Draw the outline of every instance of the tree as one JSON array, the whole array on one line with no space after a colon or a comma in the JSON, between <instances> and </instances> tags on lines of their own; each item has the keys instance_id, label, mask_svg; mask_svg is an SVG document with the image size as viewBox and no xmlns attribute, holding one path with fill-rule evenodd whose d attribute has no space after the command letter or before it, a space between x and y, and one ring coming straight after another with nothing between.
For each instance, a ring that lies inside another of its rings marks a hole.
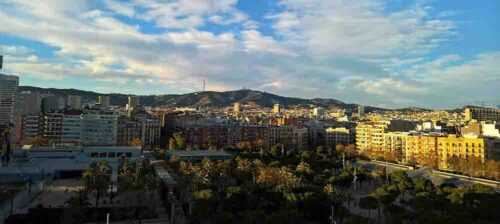
<instances>
[{"instance_id":1,"label":"tree","mask_svg":"<svg viewBox=\"0 0 500 224\"><path fill-rule=\"evenodd\" d=\"M408 176L406 172L407 171L398 171L391 173L390 178L391 176L391 180L393 183L402 194L403 200L405 197L405 192L410 190L413 189L413 181Z\"/></svg>"},{"instance_id":2,"label":"tree","mask_svg":"<svg viewBox=\"0 0 500 224\"><path fill-rule=\"evenodd\" d=\"M414 189L416 193L425 192L429 193L434 191L434 186L432 182L432 181L422 177L418 177L413 180L414 184Z\"/></svg>"},{"instance_id":3,"label":"tree","mask_svg":"<svg viewBox=\"0 0 500 224\"><path fill-rule=\"evenodd\" d=\"M356 155L357 153L357 152L356 148L354 144L349 144L345 146L345 150L346 152L348 157L352 157Z\"/></svg>"},{"instance_id":4,"label":"tree","mask_svg":"<svg viewBox=\"0 0 500 224\"><path fill-rule=\"evenodd\" d=\"M142 146L143 144L141 140L142 139L136 138L134 138L130 143L131 146Z\"/></svg>"},{"instance_id":5,"label":"tree","mask_svg":"<svg viewBox=\"0 0 500 224\"><path fill-rule=\"evenodd\" d=\"M177 150L182 150L186 149L186 143L184 138L182 135L182 133L174 133L172 137L169 140L169 149L172 150L176 149Z\"/></svg>"},{"instance_id":6,"label":"tree","mask_svg":"<svg viewBox=\"0 0 500 224\"><path fill-rule=\"evenodd\" d=\"M324 146L318 146L316 149L316 156L322 159L325 159L326 155L325 154L326 151Z\"/></svg>"},{"instance_id":7,"label":"tree","mask_svg":"<svg viewBox=\"0 0 500 224\"><path fill-rule=\"evenodd\" d=\"M111 168L106 161L100 161L97 163L93 163L84 171L83 175L86 185L87 192L95 192L95 207L97 208L99 205L99 200L106 191L111 183L110 178L111 172Z\"/></svg>"},{"instance_id":8,"label":"tree","mask_svg":"<svg viewBox=\"0 0 500 224\"><path fill-rule=\"evenodd\" d=\"M297 172L303 175L307 175L312 173L312 170L309 164L310 163L304 162L303 161L301 162L297 165L296 170Z\"/></svg>"},{"instance_id":9,"label":"tree","mask_svg":"<svg viewBox=\"0 0 500 224\"><path fill-rule=\"evenodd\" d=\"M500 162L492 160L487 160L485 163L485 175L490 178L498 180L500 179Z\"/></svg>"},{"instance_id":10,"label":"tree","mask_svg":"<svg viewBox=\"0 0 500 224\"><path fill-rule=\"evenodd\" d=\"M273 145L271 148L271 155L275 157L279 157L281 154L281 149L277 146L279 145Z\"/></svg>"},{"instance_id":11,"label":"tree","mask_svg":"<svg viewBox=\"0 0 500 224\"><path fill-rule=\"evenodd\" d=\"M177 144L176 143L175 138L171 137L169 140L169 149L171 150L175 150L177 148Z\"/></svg>"},{"instance_id":12,"label":"tree","mask_svg":"<svg viewBox=\"0 0 500 224\"><path fill-rule=\"evenodd\" d=\"M437 169L438 167L438 156L436 151L431 151L427 153L420 153L418 157L418 163L426 167L432 168L433 169Z\"/></svg>"},{"instance_id":13,"label":"tree","mask_svg":"<svg viewBox=\"0 0 500 224\"><path fill-rule=\"evenodd\" d=\"M309 151L302 151L300 155L301 160L306 161L310 160L311 158L311 152Z\"/></svg>"},{"instance_id":14,"label":"tree","mask_svg":"<svg viewBox=\"0 0 500 224\"><path fill-rule=\"evenodd\" d=\"M390 185L386 184L378 188L371 194L378 202L380 206L379 207L379 217L380 215L380 209L381 207L386 208L394 202L398 195L398 187L394 185Z\"/></svg>"},{"instance_id":15,"label":"tree","mask_svg":"<svg viewBox=\"0 0 500 224\"><path fill-rule=\"evenodd\" d=\"M450 169L454 171L459 171L459 173L461 168L460 165L460 158L456 156L453 156L447 159L448 170L449 169Z\"/></svg>"},{"instance_id":16,"label":"tree","mask_svg":"<svg viewBox=\"0 0 500 224\"><path fill-rule=\"evenodd\" d=\"M45 138L42 136L37 136L27 140L26 144L28 145L39 146L47 146L49 143L49 141Z\"/></svg>"},{"instance_id":17,"label":"tree","mask_svg":"<svg viewBox=\"0 0 500 224\"><path fill-rule=\"evenodd\" d=\"M181 149L181 150L186 148L186 142L184 138L181 133L176 133L173 135L176 142L177 148L177 149Z\"/></svg>"},{"instance_id":18,"label":"tree","mask_svg":"<svg viewBox=\"0 0 500 224\"><path fill-rule=\"evenodd\" d=\"M345 153L345 146L342 144L336 144L335 147L336 151L338 154Z\"/></svg>"}]
</instances>

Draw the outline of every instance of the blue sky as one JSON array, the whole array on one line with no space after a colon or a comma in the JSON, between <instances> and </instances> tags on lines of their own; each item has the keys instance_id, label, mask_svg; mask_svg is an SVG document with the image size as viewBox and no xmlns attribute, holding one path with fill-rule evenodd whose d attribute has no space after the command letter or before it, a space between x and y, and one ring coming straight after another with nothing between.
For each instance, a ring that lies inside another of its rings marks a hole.
<instances>
[{"instance_id":1,"label":"blue sky","mask_svg":"<svg viewBox=\"0 0 500 224\"><path fill-rule=\"evenodd\" d=\"M338 99L348 102L387 107L416 106L438 108L447 108L482 102L495 105L500 104L500 43L500 2L495 0L474 1L462 0L367 0L350 1L340 0L104 0L50 0L42 1L4 0L0 3L0 46L5 58L5 71L20 75L22 85L91 90L108 93L152 94L185 93L200 90L202 80L207 80L208 89L220 91L239 89L245 87L284 95L310 98L321 97Z\"/></svg>"}]
</instances>

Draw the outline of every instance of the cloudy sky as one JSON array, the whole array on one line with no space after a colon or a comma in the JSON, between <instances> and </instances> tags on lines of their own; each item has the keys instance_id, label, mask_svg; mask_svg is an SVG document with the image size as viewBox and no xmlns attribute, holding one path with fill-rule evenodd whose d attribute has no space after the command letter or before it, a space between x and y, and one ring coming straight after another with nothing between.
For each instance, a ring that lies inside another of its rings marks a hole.
<instances>
[{"instance_id":1,"label":"cloudy sky","mask_svg":"<svg viewBox=\"0 0 500 224\"><path fill-rule=\"evenodd\" d=\"M500 4L499 0L355 0L108 0L0 0L0 50L5 55L6 71L20 75L22 85L63 88L75 88L105 92L145 94L185 93L200 90L202 81L207 79L207 89L220 91L249 88L290 96L307 97L330 97L350 102L387 107L420 106L438 108L453 107L481 102L500 105Z\"/></svg>"}]
</instances>

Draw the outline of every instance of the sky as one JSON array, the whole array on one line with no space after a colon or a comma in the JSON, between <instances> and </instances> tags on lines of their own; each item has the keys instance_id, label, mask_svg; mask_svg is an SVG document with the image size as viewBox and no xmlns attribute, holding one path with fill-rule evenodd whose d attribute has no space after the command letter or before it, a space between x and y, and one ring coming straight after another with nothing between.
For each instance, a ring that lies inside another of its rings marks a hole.
<instances>
[{"instance_id":1,"label":"sky","mask_svg":"<svg viewBox=\"0 0 500 224\"><path fill-rule=\"evenodd\" d=\"M19 75L21 85L60 88L74 88L108 93L112 92L143 95L199 92L205 79L207 90L222 91L249 88L288 96L308 98L335 98L345 102L392 108L413 106L432 108L452 108L470 104L500 104L500 1L495 0L281 0L48 0L40 1L0 0L0 52L5 55L4 64L5 72Z\"/></svg>"}]
</instances>

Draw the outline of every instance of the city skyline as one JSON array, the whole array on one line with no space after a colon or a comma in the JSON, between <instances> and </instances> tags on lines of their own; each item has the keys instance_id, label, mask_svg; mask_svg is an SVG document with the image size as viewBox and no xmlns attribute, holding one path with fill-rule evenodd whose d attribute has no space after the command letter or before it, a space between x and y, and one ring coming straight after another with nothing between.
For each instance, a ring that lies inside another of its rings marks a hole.
<instances>
[{"instance_id":1,"label":"city skyline","mask_svg":"<svg viewBox=\"0 0 500 224\"><path fill-rule=\"evenodd\" d=\"M500 104L497 88L500 84L500 71L496 63L500 58L500 46L495 41L500 35L496 29L500 21L497 14L500 4L494 1L485 1L480 4L468 1L387 1L365 0L354 3L343 1L256 1L252 3L234 0L220 1L113 1L74 1L70 3L55 0L43 3L10 0L0 3L0 15L5 19L0 29L0 45L5 58L4 72L20 75L20 84L45 87L85 89L100 92L116 92L141 95L185 93L200 91L202 80L207 80L207 89L217 91L235 90L245 87L291 97L312 98L333 98L346 102L390 108L414 106L430 108L454 108L480 101L496 105Z\"/></svg>"}]
</instances>

